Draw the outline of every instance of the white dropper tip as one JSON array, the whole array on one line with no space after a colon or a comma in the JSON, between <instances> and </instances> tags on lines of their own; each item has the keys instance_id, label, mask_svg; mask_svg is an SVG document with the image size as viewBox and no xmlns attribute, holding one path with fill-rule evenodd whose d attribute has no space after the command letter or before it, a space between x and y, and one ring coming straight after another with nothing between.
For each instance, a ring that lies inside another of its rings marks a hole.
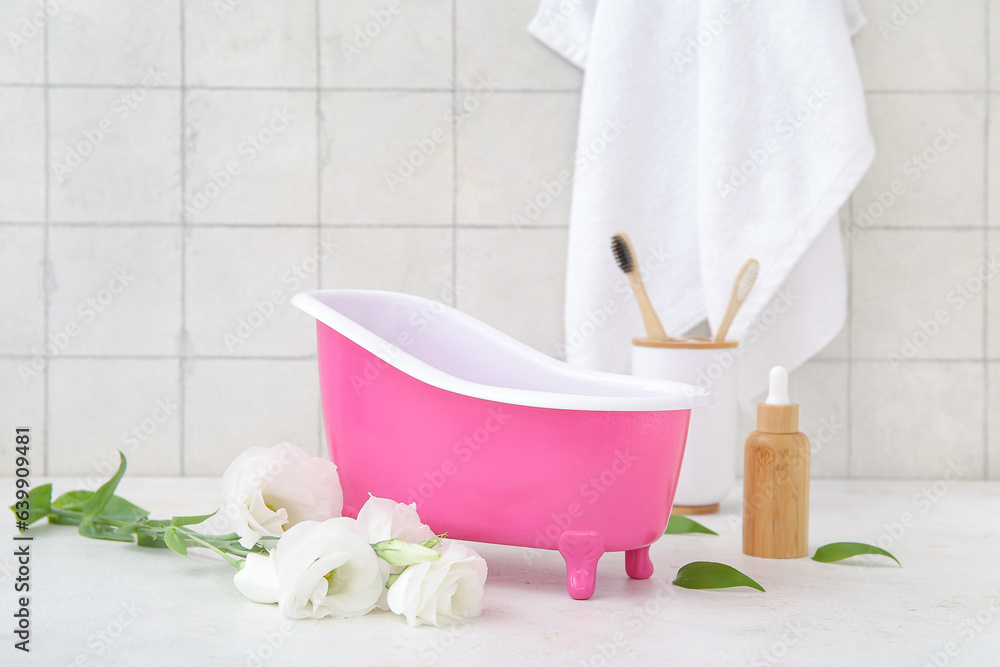
<instances>
[{"instance_id":1,"label":"white dropper tip","mask_svg":"<svg viewBox=\"0 0 1000 667\"><path fill-rule=\"evenodd\" d=\"M791 404L788 393L788 372L784 367L776 366L771 369L769 377L769 393L765 403L769 405L787 405Z\"/></svg>"}]
</instances>

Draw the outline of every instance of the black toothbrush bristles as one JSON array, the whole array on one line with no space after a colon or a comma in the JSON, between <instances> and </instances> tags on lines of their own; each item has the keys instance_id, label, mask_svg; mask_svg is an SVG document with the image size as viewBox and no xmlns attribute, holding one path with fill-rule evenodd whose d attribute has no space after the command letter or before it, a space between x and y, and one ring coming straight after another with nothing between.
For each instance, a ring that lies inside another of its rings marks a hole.
<instances>
[{"instance_id":1,"label":"black toothbrush bristles","mask_svg":"<svg viewBox=\"0 0 1000 667\"><path fill-rule=\"evenodd\" d=\"M634 260L629 245L623 235L619 234L612 235L612 249L616 260L621 270L625 273L631 273L634 268Z\"/></svg>"}]
</instances>

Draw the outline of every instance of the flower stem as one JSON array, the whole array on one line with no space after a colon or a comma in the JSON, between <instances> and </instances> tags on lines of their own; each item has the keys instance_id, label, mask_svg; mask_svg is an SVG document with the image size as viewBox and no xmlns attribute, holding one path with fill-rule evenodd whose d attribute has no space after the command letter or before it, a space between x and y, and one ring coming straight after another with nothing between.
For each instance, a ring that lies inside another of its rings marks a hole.
<instances>
[{"instance_id":1,"label":"flower stem","mask_svg":"<svg viewBox=\"0 0 1000 667\"><path fill-rule=\"evenodd\" d=\"M185 537L194 542L217 553L229 563L239 570L241 567L241 562L231 556L225 551L214 544L201 538L197 534L182 527L175 527L178 532L182 533Z\"/></svg>"}]
</instances>

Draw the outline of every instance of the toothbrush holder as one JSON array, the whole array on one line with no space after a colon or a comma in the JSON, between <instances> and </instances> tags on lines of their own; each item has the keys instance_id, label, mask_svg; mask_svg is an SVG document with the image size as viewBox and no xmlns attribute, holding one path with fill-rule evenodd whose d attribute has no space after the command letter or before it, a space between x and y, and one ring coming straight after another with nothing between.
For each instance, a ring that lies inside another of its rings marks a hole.
<instances>
[{"instance_id":1,"label":"toothbrush holder","mask_svg":"<svg viewBox=\"0 0 1000 667\"><path fill-rule=\"evenodd\" d=\"M678 484L674 498L673 512L679 514L707 514L717 512L720 503L732 489L736 480L735 472L738 447L738 404L737 400L739 341L714 342L711 338L683 337L664 340L632 339L632 375L678 381L710 390L715 400L715 405L692 412Z\"/></svg>"}]
</instances>

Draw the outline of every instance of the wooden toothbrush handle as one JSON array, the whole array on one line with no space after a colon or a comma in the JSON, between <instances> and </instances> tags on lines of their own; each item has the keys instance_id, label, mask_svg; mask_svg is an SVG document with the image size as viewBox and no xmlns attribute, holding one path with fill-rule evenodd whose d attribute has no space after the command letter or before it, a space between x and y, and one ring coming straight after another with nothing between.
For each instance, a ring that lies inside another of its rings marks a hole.
<instances>
[{"instance_id":1,"label":"wooden toothbrush handle","mask_svg":"<svg viewBox=\"0 0 1000 667\"><path fill-rule=\"evenodd\" d=\"M723 342L734 319L742 304L743 303L735 299L731 299L723 319L718 329L714 338L714 342Z\"/></svg>"},{"instance_id":2,"label":"wooden toothbrush handle","mask_svg":"<svg viewBox=\"0 0 1000 667\"><path fill-rule=\"evenodd\" d=\"M651 340L667 340L667 335L652 305L646 292L644 284L637 272L627 274L637 300L646 330L647 338Z\"/></svg>"}]
</instances>

